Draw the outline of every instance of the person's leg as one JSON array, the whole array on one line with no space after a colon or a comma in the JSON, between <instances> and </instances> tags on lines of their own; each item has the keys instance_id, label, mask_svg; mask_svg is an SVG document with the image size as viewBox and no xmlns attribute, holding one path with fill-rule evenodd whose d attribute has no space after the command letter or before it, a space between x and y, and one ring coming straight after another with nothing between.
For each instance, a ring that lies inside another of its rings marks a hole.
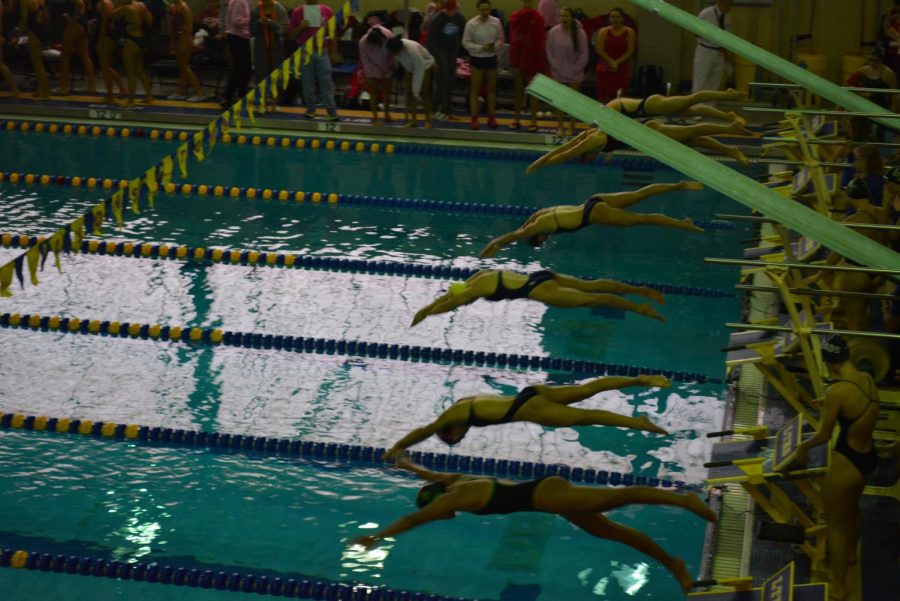
<instances>
[{"instance_id":1,"label":"person's leg","mask_svg":"<svg viewBox=\"0 0 900 601\"><path fill-rule=\"evenodd\" d=\"M449 115L450 107L450 99L448 93L450 77L450 67L448 61L448 55L438 49L434 54L436 64L434 105L437 110Z\"/></svg>"},{"instance_id":2,"label":"person's leg","mask_svg":"<svg viewBox=\"0 0 900 601\"><path fill-rule=\"evenodd\" d=\"M709 105L696 105L682 112L683 115L707 118L736 122L742 125L746 125L746 119L733 112L726 112Z\"/></svg>"},{"instance_id":3,"label":"person's leg","mask_svg":"<svg viewBox=\"0 0 900 601\"><path fill-rule=\"evenodd\" d=\"M54 90L54 94L59 94L66 95L70 93L70 69L71 57L75 53L77 44L76 33L77 24L73 22L69 22L64 29L62 41L62 48L60 52L59 77L59 88Z\"/></svg>"},{"instance_id":4,"label":"person's leg","mask_svg":"<svg viewBox=\"0 0 900 601\"><path fill-rule=\"evenodd\" d=\"M656 184L652 184L634 191L604 194L599 195L604 203L609 206L618 209L624 209L632 206L652 196L669 192L680 190L698 190L703 189L703 185L696 182L683 181L678 183Z\"/></svg>"},{"instance_id":5,"label":"person's leg","mask_svg":"<svg viewBox=\"0 0 900 601\"><path fill-rule=\"evenodd\" d=\"M524 104L524 97L525 81L523 73L518 69L513 68L514 84L514 120L510 125L510 129L518 129L520 125L520 119Z\"/></svg>"},{"instance_id":6,"label":"person's leg","mask_svg":"<svg viewBox=\"0 0 900 601\"><path fill-rule=\"evenodd\" d=\"M426 129L431 129L432 125L432 108L431 91L432 89L434 76L436 71L436 66L433 66L427 70L423 79L422 86L420 93L423 106L425 126Z\"/></svg>"},{"instance_id":7,"label":"person's leg","mask_svg":"<svg viewBox=\"0 0 900 601\"><path fill-rule=\"evenodd\" d=\"M103 77L106 90L106 104L112 104L116 103L113 96L113 86L117 84L120 96L124 95L125 85L118 73L112 68L112 59L115 48L114 42L107 36L103 36L98 44L99 66Z\"/></svg>"},{"instance_id":8,"label":"person's leg","mask_svg":"<svg viewBox=\"0 0 900 601\"><path fill-rule=\"evenodd\" d=\"M685 126L669 125L656 120L646 121L645 126L649 127L677 141L684 142L692 138L703 136L710 136L730 134L737 135L754 136L753 132L738 123L725 124L701 123Z\"/></svg>"},{"instance_id":9,"label":"person's leg","mask_svg":"<svg viewBox=\"0 0 900 601\"><path fill-rule=\"evenodd\" d=\"M712 90L704 90L683 96L671 96L667 97L656 93L646 98L645 103L645 112L654 115L673 115L683 113L698 104L723 100L736 100L742 97L741 93L733 89L724 91ZM729 116L723 120L731 120ZM719 111L723 115L729 114Z\"/></svg>"},{"instance_id":10,"label":"person's leg","mask_svg":"<svg viewBox=\"0 0 900 601\"><path fill-rule=\"evenodd\" d=\"M141 51L134 42L130 40L126 40L122 50L127 82L128 96L126 106L136 106L136 94L138 74L137 64L141 56Z\"/></svg>"},{"instance_id":11,"label":"person's leg","mask_svg":"<svg viewBox=\"0 0 900 601\"><path fill-rule=\"evenodd\" d=\"M16 85L15 80L12 73L5 63L4 56L4 50L3 45L0 45L0 74L10 87L10 92L12 97L17 97L20 92Z\"/></svg>"},{"instance_id":12,"label":"person's leg","mask_svg":"<svg viewBox=\"0 0 900 601\"><path fill-rule=\"evenodd\" d=\"M478 95L484 79L484 70L472 67L471 72L469 98L469 105L472 127L478 129L478 116L480 107L480 103L478 99Z\"/></svg>"},{"instance_id":13,"label":"person's leg","mask_svg":"<svg viewBox=\"0 0 900 601\"><path fill-rule=\"evenodd\" d=\"M314 116L316 112L315 93L315 79L316 79L314 66L315 56L308 57L305 48L301 52L301 84L303 100L306 110L306 116L310 117Z\"/></svg>"},{"instance_id":14,"label":"person's leg","mask_svg":"<svg viewBox=\"0 0 900 601\"><path fill-rule=\"evenodd\" d=\"M832 456L832 464L824 481L823 496L827 521L827 532L828 564L832 575L831 590L831 600L845 600L847 594L846 585L847 573L851 560L855 560L856 550L859 540L858 522L860 518L859 511L859 500L865 486L865 479L843 454L835 452Z\"/></svg>"},{"instance_id":15,"label":"person's leg","mask_svg":"<svg viewBox=\"0 0 900 601\"><path fill-rule=\"evenodd\" d=\"M564 143L543 155L526 168L526 173L531 173L544 166L560 164L586 153L600 149L606 144L607 138L606 134L598 129L592 128L584 131L574 138Z\"/></svg>"},{"instance_id":16,"label":"person's leg","mask_svg":"<svg viewBox=\"0 0 900 601\"><path fill-rule=\"evenodd\" d=\"M49 83L47 74L44 66L42 54L43 49L41 41L33 31L28 32L28 46L30 59L35 75L36 82L35 97L39 99L49 99Z\"/></svg>"},{"instance_id":17,"label":"person's leg","mask_svg":"<svg viewBox=\"0 0 900 601\"><path fill-rule=\"evenodd\" d=\"M243 97L249 92L249 82L252 70L251 57L250 40L236 36L238 41L236 45L235 68L236 74L236 92L239 97Z\"/></svg>"},{"instance_id":18,"label":"person's leg","mask_svg":"<svg viewBox=\"0 0 900 601\"><path fill-rule=\"evenodd\" d=\"M531 115L531 124L529 127L529 131L536 132L538 129L538 125L537 116L539 108L539 102L537 97L529 94L528 98L529 108ZM533 79L533 75L528 81L528 84Z\"/></svg>"},{"instance_id":19,"label":"person's leg","mask_svg":"<svg viewBox=\"0 0 900 601\"><path fill-rule=\"evenodd\" d=\"M336 117L336 104L334 94L334 86L332 76L332 64L327 49L316 55L315 62L316 79L318 80L323 105L328 116Z\"/></svg>"},{"instance_id":20,"label":"person's leg","mask_svg":"<svg viewBox=\"0 0 900 601\"><path fill-rule=\"evenodd\" d=\"M668 434L666 430L656 425L646 416L633 417L602 410L577 408L562 404L544 401L540 402L531 401L516 411L516 421L526 421L549 427L600 426L620 427L662 434Z\"/></svg>"},{"instance_id":21,"label":"person's leg","mask_svg":"<svg viewBox=\"0 0 900 601\"><path fill-rule=\"evenodd\" d=\"M406 103L405 126L411 128L417 126L417 110L418 110L416 98L411 89L412 83L412 72L406 71L404 75L404 86L406 93L405 101Z\"/></svg>"},{"instance_id":22,"label":"person's leg","mask_svg":"<svg viewBox=\"0 0 900 601\"><path fill-rule=\"evenodd\" d=\"M488 124L492 128L497 128L496 115L496 96L497 68L489 69L484 71L484 79L487 89Z\"/></svg>"},{"instance_id":23,"label":"person's leg","mask_svg":"<svg viewBox=\"0 0 900 601\"><path fill-rule=\"evenodd\" d=\"M227 34L226 40L228 62L230 66L230 70L223 96L224 97L223 104L229 104L235 99L234 97L237 90L237 74L236 61L235 57L238 52L237 48L240 38L231 34Z\"/></svg>"},{"instance_id":24,"label":"person's leg","mask_svg":"<svg viewBox=\"0 0 900 601\"><path fill-rule=\"evenodd\" d=\"M562 308L593 307L605 306L633 312L662 321L666 320L659 314L648 304L638 304L616 294L587 292L571 288L563 287L555 282L546 282L533 290L530 298L548 305Z\"/></svg>"},{"instance_id":25,"label":"person's leg","mask_svg":"<svg viewBox=\"0 0 900 601\"><path fill-rule=\"evenodd\" d=\"M692 579L683 560L670 555L660 546L644 533L617 523L602 515L595 513L573 513L561 515L568 521L596 537L616 541L631 547L658 561L668 569L678 581L685 595L691 590Z\"/></svg>"},{"instance_id":26,"label":"person's leg","mask_svg":"<svg viewBox=\"0 0 900 601\"><path fill-rule=\"evenodd\" d=\"M146 49L141 49L138 54L137 63L137 69L138 77L141 81L145 92L145 98L144 103L149 104L153 103L152 84L150 77L145 68Z\"/></svg>"},{"instance_id":27,"label":"person's leg","mask_svg":"<svg viewBox=\"0 0 900 601\"><path fill-rule=\"evenodd\" d=\"M389 76L382 81L383 109L385 122L392 122L393 120L390 110L391 106L391 100L393 88L393 78Z\"/></svg>"},{"instance_id":28,"label":"person's leg","mask_svg":"<svg viewBox=\"0 0 900 601\"><path fill-rule=\"evenodd\" d=\"M190 53L190 48L184 49L179 39L176 51L176 60L178 72L177 95L182 97L186 96L188 77Z\"/></svg>"},{"instance_id":29,"label":"person's leg","mask_svg":"<svg viewBox=\"0 0 900 601\"><path fill-rule=\"evenodd\" d=\"M77 47L79 57L81 61L85 76L88 92L97 93L94 65L89 52L89 38L88 34L80 24L78 27L78 35L79 37Z\"/></svg>"},{"instance_id":30,"label":"person's leg","mask_svg":"<svg viewBox=\"0 0 900 601\"><path fill-rule=\"evenodd\" d=\"M370 89L369 100L369 104L372 115L372 124L376 126L384 125L378 116L378 107L377 109L379 94L382 90L381 84L382 80L371 78L367 78L367 83Z\"/></svg>"},{"instance_id":31,"label":"person's leg","mask_svg":"<svg viewBox=\"0 0 900 601\"><path fill-rule=\"evenodd\" d=\"M555 280L560 286L574 289L590 293L635 294L655 301L660 304L665 304L665 300L663 294L656 289L644 286L636 286L625 283L612 280L587 280L565 275L556 274Z\"/></svg>"},{"instance_id":32,"label":"person's leg","mask_svg":"<svg viewBox=\"0 0 900 601\"><path fill-rule=\"evenodd\" d=\"M697 232L703 232L703 228L697 227L689 217L679 220L660 214L630 213L632 212L607 206L600 213L600 224L615 227L629 227L645 225L649 225L679 229ZM600 206L601 202L595 208Z\"/></svg>"},{"instance_id":33,"label":"person's leg","mask_svg":"<svg viewBox=\"0 0 900 601\"><path fill-rule=\"evenodd\" d=\"M737 146L724 144L713 138L706 136L696 138L685 141L685 144L694 147L704 148L726 156L730 156L746 167L749 163L749 159Z\"/></svg>"}]
</instances>

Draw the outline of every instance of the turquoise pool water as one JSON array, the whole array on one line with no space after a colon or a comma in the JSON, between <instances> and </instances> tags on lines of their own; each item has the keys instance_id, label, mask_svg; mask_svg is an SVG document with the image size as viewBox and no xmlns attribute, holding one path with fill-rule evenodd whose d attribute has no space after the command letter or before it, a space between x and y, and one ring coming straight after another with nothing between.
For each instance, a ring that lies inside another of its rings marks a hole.
<instances>
[{"instance_id":1,"label":"turquoise pool water","mask_svg":"<svg viewBox=\"0 0 900 601\"><path fill-rule=\"evenodd\" d=\"M668 599L678 590L662 566L624 547L596 540L549 516L524 514L505 518L466 517L411 532L374 555L361 555L342 546L364 524L385 524L411 508L413 481L401 474L376 468L148 447L35 433L2 432L0 510L20 517L0 534L0 545L63 553L218 566L227 571L264 570L480 599L499 599L540 586L538 599L620 598L625 589L637 599ZM530 302L478 303L408 329L413 313L447 287L445 280L93 256L65 257L64 274L44 273L43 283L3 300L2 311L220 328L238 331L339 338L545 355L722 376L723 324L737 312L737 299L669 294L663 324L631 314L551 309ZM572 374L299 354L257 349L195 348L167 343L0 329L0 365L11 366L0 384L0 410L387 447L410 428L429 421L455 398L486 391L509 393L534 381L569 382ZM539 252L518 246L485 263L474 257L491 236L517 226L522 218L223 199L160 196L155 209L106 232L110 239L249 249L471 267L485 264L728 290L733 273L704 266L701 257L737 255L741 230L693 234L656 228L600 231L559 238ZM192 182L351 193L540 206L581 200L592 193L619 189L622 170L567 166L523 178L524 163L260 148L218 147L208 162L191 169ZM708 447L703 434L721 425L721 385L679 382L667 390L630 389L598 395L584 406L649 415L674 433L670 438L603 428L546 429L524 423L485 429L468 438L453 453L548 462L699 482ZM156 161L171 143L1 133L3 170L104 177L132 176ZM60 226L103 197L100 190L0 185L0 231L39 235ZM612 517L651 533L697 571L703 528L693 517L656 507L622 510ZM25 600L32 586L73 587L73 594L99 598L147 594L170 598L170 588L127 582L95 593L91 582L50 574L39 584L30 576L1 570L0 587L19 587ZM709 220L717 212L734 212L737 205L713 193L673 193L643 203L638 209ZM652 181L677 181L673 172L656 172ZM210 591L176 591L187 598L202 598ZM420 449L446 452L448 447L429 441Z\"/></svg>"}]
</instances>

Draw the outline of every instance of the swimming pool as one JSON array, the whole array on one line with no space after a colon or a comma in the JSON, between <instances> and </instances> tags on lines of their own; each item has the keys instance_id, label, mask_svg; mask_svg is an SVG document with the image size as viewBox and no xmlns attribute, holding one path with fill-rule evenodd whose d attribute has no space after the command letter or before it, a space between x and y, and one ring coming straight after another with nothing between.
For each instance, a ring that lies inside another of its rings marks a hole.
<instances>
[{"instance_id":1,"label":"swimming pool","mask_svg":"<svg viewBox=\"0 0 900 601\"><path fill-rule=\"evenodd\" d=\"M2 311L222 329L530 354L705 374L710 383L678 382L666 391L635 389L599 395L584 406L649 414L675 434L667 438L601 428L545 429L519 423L485 430L464 440L455 454L542 462L699 482L707 448L703 433L720 426L723 324L737 311L728 269L706 269L701 257L736 255L741 231L713 229L699 236L656 228L561 237L538 253L516 247L483 264L474 257L489 237L520 224L522 216L452 213L179 196L157 198L156 208L105 232L114 240L291 252L322 256L469 268L490 265L681 285L682 293L667 295L666 324L610 311L548 309L533 302L478 303L408 328L412 314L446 288L447 279L86 255L64 258L65 274L43 274L43 283L4 300ZM258 570L470 598L574 599L610 596L628 588L636 598L666 598L678 589L662 567L628 549L576 533L560 520L539 514L494 518L471 516L421 529L370 555L346 550L341 541L358 534L360 524L385 524L411 508L412 479L374 465L277 458L76 438L33 432L4 431L4 484L0 504L22 518L0 535L0 546L230 570ZM492 390L505 394L534 381L566 382L585 378L569 371L542 371L227 347L194 347L162 342L0 328L2 365L16 365L0 385L0 411L388 447L408 429L429 421L455 398ZM592 193L678 178L669 171L631 173L611 168L565 166L524 178L522 160L330 152L323 150L219 146L206 163L192 166L190 182L442 200L533 206L580 201ZM2 140L3 170L101 177L132 177L173 147L169 142L2 132ZM105 195L103 190L12 185L0 183L1 231L39 235L66 222ZM612 517L653 533L668 550L682 554L696 573L703 527L682 528L691 518L658 507L616 511ZM736 207L715 193L672 194L648 200L638 209L706 220ZM51 574L33 585L71 587L98 598L86 583ZM29 588L32 578L0 570L3 585ZM144 584L122 582L109 595L130 595ZM428 441L420 449L445 453L448 448ZM17 474L41 474L39 487ZM182 593L193 599L210 593L193 589Z\"/></svg>"}]
</instances>

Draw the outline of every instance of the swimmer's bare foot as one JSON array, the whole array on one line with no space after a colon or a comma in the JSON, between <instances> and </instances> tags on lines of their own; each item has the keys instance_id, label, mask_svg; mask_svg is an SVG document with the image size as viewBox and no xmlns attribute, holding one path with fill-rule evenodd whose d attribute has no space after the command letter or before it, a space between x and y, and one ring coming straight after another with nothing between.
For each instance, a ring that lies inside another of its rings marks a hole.
<instances>
[{"instance_id":1,"label":"swimmer's bare foot","mask_svg":"<svg viewBox=\"0 0 900 601\"><path fill-rule=\"evenodd\" d=\"M733 122L727 129L728 133L747 136L755 136L754 132L748 129L743 125L737 122Z\"/></svg>"},{"instance_id":2,"label":"swimmer's bare foot","mask_svg":"<svg viewBox=\"0 0 900 601\"><path fill-rule=\"evenodd\" d=\"M734 112L728 112L731 117L733 122L741 125L744 126L747 124L747 120L743 117Z\"/></svg>"},{"instance_id":3,"label":"swimmer's bare foot","mask_svg":"<svg viewBox=\"0 0 900 601\"><path fill-rule=\"evenodd\" d=\"M733 88L728 88L723 94L723 99L728 100L737 100L746 97L744 93L737 90Z\"/></svg>"},{"instance_id":4,"label":"swimmer's bare foot","mask_svg":"<svg viewBox=\"0 0 900 601\"><path fill-rule=\"evenodd\" d=\"M685 218L680 221L682 229L686 229L690 231L699 232L704 232L705 230L694 224L690 218Z\"/></svg>"},{"instance_id":5,"label":"swimmer's bare foot","mask_svg":"<svg viewBox=\"0 0 900 601\"><path fill-rule=\"evenodd\" d=\"M668 566L673 575L678 581L685 595L691 592L693 580L683 559L679 558L674 558L673 565Z\"/></svg>"},{"instance_id":6,"label":"swimmer's bare foot","mask_svg":"<svg viewBox=\"0 0 900 601\"><path fill-rule=\"evenodd\" d=\"M658 313L651 305L647 304L638 305L636 312L641 315L655 319L664 322L666 321L665 317Z\"/></svg>"},{"instance_id":7,"label":"swimmer's bare foot","mask_svg":"<svg viewBox=\"0 0 900 601\"><path fill-rule=\"evenodd\" d=\"M745 166L749 165L749 159L739 148L735 147L731 147L726 150L727 154L736 160L742 165Z\"/></svg>"},{"instance_id":8,"label":"swimmer's bare foot","mask_svg":"<svg viewBox=\"0 0 900 601\"><path fill-rule=\"evenodd\" d=\"M715 522L718 518L717 514L696 494L691 493L684 496L684 502L683 507L698 516L709 522Z\"/></svg>"},{"instance_id":9,"label":"swimmer's bare foot","mask_svg":"<svg viewBox=\"0 0 900 601\"><path fill-rule=\"evenodd\" d=\"M668 431L659 426L653 422L646 416L641 416L634 418L639 422L639 425L632 429L636 429L666 435L668 434Z\"/></svg>"},{"instance_id":10,"label":"swimmer's bare foot","mask_svg":"<svg viewBox=\"0 0 900 601\"><path fill-rule=\"evenodd\" d=\"M653 374L649 375L642 375L638 378L647 386L663 388L670 387L672 383L665 376L657 374Z\"/></svg>"},{"instance_id":11,"label":"swimmer's bare foot","mask_svg":"<svg viewBox=\"0 0 900 601\"><path fill-rule=\"evenodd\" d=\"M661 305L665 304L665 298L661 291L648 287L640 287L634 292L637 294L646 298L654 301Z\"/></svg>"},{"instance_id":12,"label":"swimmer's bare foot","mask_svg":"<svg viewBox=\"0 0 900 601\"><path fill-rule=\"evenodd\" d=\"M526 173L528 174L532 173L545 165L549 160L549 155L544 155L529 165L526 169Z\"/></svg>"},{"instance_id":13,"label":"swimmer's bare foot","mask_svg":"<svg viewBox=\"0 0 900 601\"><path fill-rule=\"evenodd\" d=\"M688 190L697 191L702 190L706 187L702 183L694 181L685 181L687 180L679 182L679 185L682 190Z\"/></svg>"}]
</instances>

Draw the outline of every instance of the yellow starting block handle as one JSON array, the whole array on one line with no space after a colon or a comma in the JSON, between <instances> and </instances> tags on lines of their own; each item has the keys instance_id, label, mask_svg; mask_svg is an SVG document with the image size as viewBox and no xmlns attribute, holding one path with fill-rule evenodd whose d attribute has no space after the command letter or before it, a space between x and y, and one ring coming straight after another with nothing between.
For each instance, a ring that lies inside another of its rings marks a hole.
<instances>
[{"instance_id":1,"label":"yellow starting block handle","mask_svg":"<svg viewBox=\"0 0 900 601\"><path fill-rule=\"evenodd\" d=\"M696 588L701 587L722 586L731 587L737 590L748 590L753 588L753 578L748 576L743 577L716 579L701 580L692 582L692 587Z\"/></svg>"},{"instance_id":2,"label":"yellow starting block handle","mask_svg":"<svg viewBox=\"0 0 900 601\"><path fill-rule=\"evenodd\" d=\"M755 437L764 437L769 435L769 428L766 426L753 426L755 427L739 428L709 433L705 436L712 438L733 435L752 435Z\"/></svg>"}]
</instances>

